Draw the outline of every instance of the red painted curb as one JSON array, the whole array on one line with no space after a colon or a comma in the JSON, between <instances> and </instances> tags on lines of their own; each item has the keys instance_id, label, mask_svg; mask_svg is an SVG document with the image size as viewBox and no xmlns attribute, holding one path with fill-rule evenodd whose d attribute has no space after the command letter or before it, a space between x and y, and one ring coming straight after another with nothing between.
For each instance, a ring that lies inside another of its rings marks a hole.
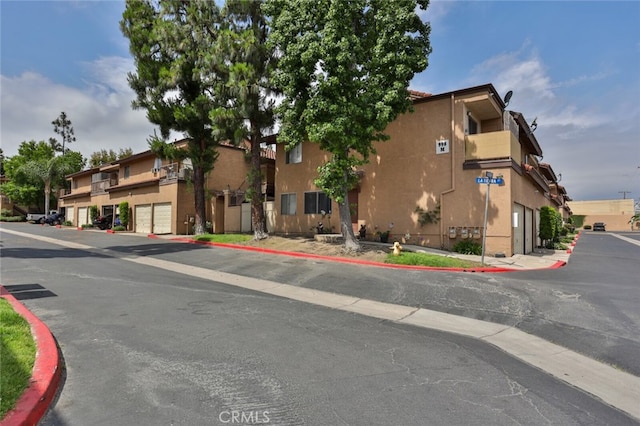
<instances>
[{"instance_id":1,"label":"red painted curb","mask_svg":"<svg viewBox=\"0 0 640 426\"><path fill-rule=\"evenodd\" d=\"M58 350L54 339L48 327L13 296L0 284L0 297L10 302L15 311L22 316L30 325L37 349L31 380L29 385L12 410L8 412L0 422L0 426L29 425L36 425L45 414L56 394L61 378L61 368Z\"/></svg>"},{"instance_id":2,"label":"red painted curb","mask_svg":"<svg viewBox=\"0 0 640 426\"><path fill-rule=\"evenodd\" d=\"M445 271L454 272L489 272L493 273L516 272L516 269L495 267L461 268L428 267L426 266L389 264L385 263L363 260L311 254L307 253L283 251L263 248L240 245L223 243L215 243L199 241L177 237L170 240L188 243L205 245L250 251L268 254L283 255L294 257L305 258L345 263L380 267L396 269L417 270ZM154 235L153 237L158 238Z\"/></svg>"}]
</instances>

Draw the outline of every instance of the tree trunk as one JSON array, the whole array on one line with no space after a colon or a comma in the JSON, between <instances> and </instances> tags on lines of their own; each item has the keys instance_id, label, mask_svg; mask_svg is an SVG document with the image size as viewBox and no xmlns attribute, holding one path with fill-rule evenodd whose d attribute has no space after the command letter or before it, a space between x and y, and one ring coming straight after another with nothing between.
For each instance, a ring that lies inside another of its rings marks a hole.
<instances>
[{"instance_id":1,"label":"tree trunk","mask_svg":"<svg viewBox=\"0 0 640 426\"><path fill-rule=\"evenodd\" d=\"M200 164L194 164L193 176L195 203L195 214L194 235L200 235L205 233L206 206L205 203L205 175L204 170Z\"/></svg>"},{"instance_id":2,"label":"tree trunk","mask_svg":"<svg viewBox=\"0 0 640 426\"><path fill-rule=\"evenodd\" d=\"M45 180L45 186L44 190L45 194L45 198L44 202L45 202L44 210L44 214L47 215L49 211L50 205L51 182L50 180Z\"/></svg>"},{"instance_id":3,"label":"tree trunk","mask_svg":"<svg viewBox=\"0 0 640 426\"><path fill-rule=\"evenodd\" d=\"M339 210L341 226L341 231L344 241L344 246L347 251L356 252L360 251L361 247L358 240L356 239L351 222L351 214L349 206L348 192L345 188L345 196L343 201L339 205Z\"/></svg>"},{"instance_id":4,"label":"tree trunk","mask_svg":"<svg viewBox=\"0 0 640 426\"><path fill-rule=\"evenodd\" d=\"M260 141L257 133L252 131L251 138L251 171L249 172L250 184L253 194L251 201L252 209L252 222L254 233L254 240L261 240L268 237L265 228L264 210L262 196L262 175L260 165L261 156Z\"/></svg>"}]
</instances>

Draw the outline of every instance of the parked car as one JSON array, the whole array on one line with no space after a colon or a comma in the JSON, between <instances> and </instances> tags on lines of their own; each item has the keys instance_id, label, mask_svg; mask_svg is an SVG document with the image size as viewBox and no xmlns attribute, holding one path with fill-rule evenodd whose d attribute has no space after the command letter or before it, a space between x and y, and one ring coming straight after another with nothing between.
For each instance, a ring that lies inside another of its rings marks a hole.
<instances>
[{"instance_id":1,"label":"parked car","mask_svg":"<svg viewBox=\"0 0 640 426\"><path fill-rule=\"evenodd\" d=\"M606 231L605 227L605 223L601 222L597 222L593 224L593 231Z\"/></svg>"},{"instance_id":2,"label":"parked car","mask_svg":"<svg viewBox=\"0 0 640 426\"><path fill-rule=\"evenodd\" d=\"M29 222L39 224L43 224L47 215L46 213L31 213L27 214L26 219ZM52 215L58 213L58 211L56 210L50 210L48 214L48 215Z\"/></svg>"},{"instance_id":3,"label":"parked car","mask_svg":"<svg viewBox=\"0 0 640 426\"><path fill-rule=\"evenodd\" d=\"M113 214L107 214L109 215L99 216L93 221L93 226L98 228L102 230L111 229L113 221Z\"/></svg>"},{"instance_id":4,"label":"parked car","mask_svg":"<svg viewBox=\"0 0 640 426\"><path fill-rule=\"evenodd\" d=\"M47 215L43 220L43 224L56 225L60 224L64 221L65 217L64 213L52 213L54 214Z\"/></svg>"}]
</instances>

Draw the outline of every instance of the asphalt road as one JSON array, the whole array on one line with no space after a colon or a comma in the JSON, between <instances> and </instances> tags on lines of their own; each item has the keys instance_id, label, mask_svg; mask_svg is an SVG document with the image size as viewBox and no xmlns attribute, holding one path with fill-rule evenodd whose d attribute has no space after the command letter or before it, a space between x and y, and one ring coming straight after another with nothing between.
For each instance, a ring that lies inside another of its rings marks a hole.
<instances>
[{"instance_id":1,"label":"asphalt road","mask_svg":"<svg viewBox=\"0 0 640 426\"><path fill-rule=\"evenodd\" d=\"M44 424L52 425L135 424L231 424L234 418L270 424L590 424L630 424L632 420L581 392L559 382L485 344L466 338L390 323L266 295L129 262L122 259L135 254L191 264L264 279L346 293L359 291L359 296L405 304L438 305L441 310L452 310L447 304L458 299L466 312L512 322L527 307L505 283L515 286L530 279L525 274L481 275L396 271L256 254L121 235L10 225L9 228L86 244L96 249L76 250L2 233L2 283L49 325L59 342L67 367L66 381L57 402ZM585 285L578 277L571 285Z\"/></svg>"}]
</instances>

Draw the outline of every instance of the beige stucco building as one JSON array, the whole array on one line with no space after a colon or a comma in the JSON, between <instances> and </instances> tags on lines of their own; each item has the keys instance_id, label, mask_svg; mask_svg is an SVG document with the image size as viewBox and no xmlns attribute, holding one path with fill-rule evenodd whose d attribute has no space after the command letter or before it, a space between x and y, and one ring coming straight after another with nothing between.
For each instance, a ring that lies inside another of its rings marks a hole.
<instances>
[{"instance_id":1,"label":"beige stucco building","mask_svg":"<svg viewBox=\"0 0 640 426\"><path fill-rule=\"evenodd\" d=\"M124 159L67 176L71 189L59 196L59 208L64 208L66 220L77 226L90 223L90 206L97 205L100 215L117 214L120 202L127 201L130 209L130 220L129 229L135 232L152 234L193 234L195 204L190 175L192 168L189 160L174 162L160 159L150 150ZM206 220L212 223L213 233L250 231L251 227L249 203L245 202L244 195L248 185L247 177L250 167L245 148L223 145L218 148L219 156L214 168L208 175L206 185L208 200ZM273 197L274 161L268 150L263 150L262 174L264 178L263 195L266 199ZM177 141L175 145L179 148L186 146L187 141Z\"/></svg>"},{"instance_id":2,"label":"beige stucco building","mask_svg":"<svg viewBox=\"0 0 640 426\"><path fill-rule=\"evenodd\" d=\"M376 153L358 172L361 177L358 187L349 194L354 231L365 225L370 238L377 232L390 230L392 239L438 248L450 249L458 241L469 238L481 241L482 235L486 232L487 254L501 254L530 253L538 245L539 211L542 206L549 205L563 212L565 218L569 213L566 191L560 186L550 165L541 165L542 150L531 128L520 113L509 111L493 86L489 84L436 95L411 92L414 112L401 115L385 129L391 140L375 144ZM275 231L284 234L312 234L318 223L323 222L325 231L330 229L339 230L338 208L313 184L317 168L330 157L315 144L306 142L287 152L278 144L276 158ZM418 209L428 212L440 211L438 222L420 225ZM485 176L487 171L502 179L504 184L477 184L475 178ZM486 231L484 225L485 199L488 189L490 193Z\"/></svg>"},{"instance_id":3,"label":"beige stucco building","mask_svg":"<svg viewBox=\"0 0 640 426\"><path fill-rule=\"evenodd\" d=\"M631 230L630 220L634 213L634 199L618 199L616 200L571 201L570 206L574 215L584 216L583 225L592 225L596 222L605 222L607 231L626 231Z\"/></svg>"}]
</instances>

